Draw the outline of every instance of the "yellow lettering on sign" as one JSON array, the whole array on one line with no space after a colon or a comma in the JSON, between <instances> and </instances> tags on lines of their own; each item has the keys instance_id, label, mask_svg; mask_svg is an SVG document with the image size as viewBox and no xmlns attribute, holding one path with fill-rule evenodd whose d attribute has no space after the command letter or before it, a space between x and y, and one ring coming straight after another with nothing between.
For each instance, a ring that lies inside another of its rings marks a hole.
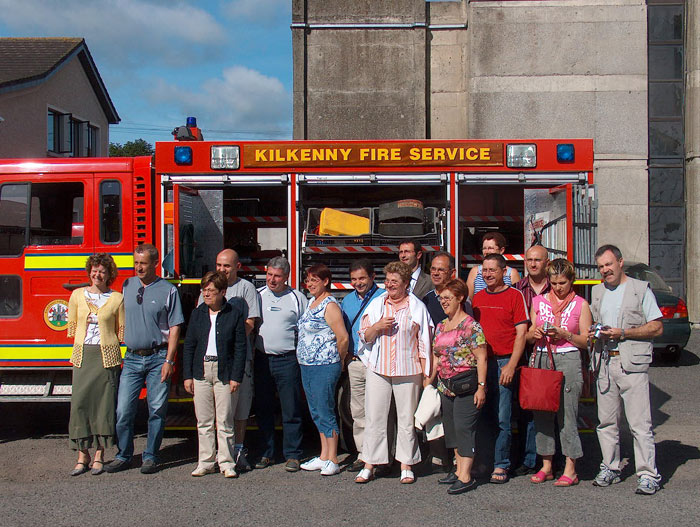
<instances>
[{"instance_id":1,"label":"yellow lettering on sign","mask_svg":"<svg viewBox=\"0 0 700 527\"><path fill-rule=\"evenodd\" d=\"M391 151L391 155L390 159L393 161L400 161L401 159L401 149L399 148L392 148Z\"/></svg>"},{"instance_id":2,"label":"yellow lettering on sign","mask_svg":"<svg viewBox=\"0 0 700 527\"><path fill-rule=\"evenodd\" d=\"M490 161L491 159L491 149L487 147L485 147L480 149L480 159L484 161Z\"/></svg>"},{"instance_id":3,"label":"yellow lettering on sign","mask_svg":"<svg viewBox=\"0 0 700 527\"><path fill-rule=\"evenodd\" d=\"M476 148L471 147L466 149L466 158L471 161L479 159L478 158L478 149Z\"/></svg>"},{"instance_id":4,"label":"yellow lettering on sign","mask_svg":"<svg viewBox=\"0 0 700 527\"><path fill-rule=\"evenodd\" d=\"M445 152L444 148L435 148L434 151L434 160L437 161L444 161L445 159Z\"/></svg>"},{"instance_id":5,"label":"yellow lettering on sign","mask_svg":"<svg viewBox=\"0 0 700 527\"><path fill-rule=\"evenodd\" d=\"M365 160L369 157L370 153L370 149L368 148L361 148L360 151L360 160Z\"/></svg>"},{"instance_id":6,"label":"yellow lettering on sign","mask_svg":"<svg viewBox=\"0 0 700 527\"><path fill-rule=\"evenodd\" d=\"M311 156L312 154L312 161L324 161L325 159L325 153L323 150L319 149L312 149Z\"/></svg>"},{"instance_id":7,"label":"yellow lettering on sign","mask_svg":"<svg viewBox=\"0 0 700 527\"><path fill-rule=\"evenodd\" d=\"M262 161L263 162L267 162L268 160L265 155L266 154L266 150L262 149L263 150L255 150L255 161L258 162Z\"/></svg>"},{"instance_id":8,"label":"yellow lettering on sign","mask_svg":"<svg viewBox=\"0 0 700 527\"><path fill-rule=\"evenodd\" d=\"M421 159L420 149L416 147L414 147L409 149L409 159L412 161L417 161Z\"/></svg>"},{"instance_id":9,"label":"yellow lettering on sign","mask_svg":"<svg viewBox=\"0 0 700 527\"><path fill-rule=\"evenodd\" d=\"M298 161L298 159L297 155L298 149L291 149L287 151L287 160L292 161Z\"/></svg>"},{"instance_id":10,"label":"yellow lettering on sign","mask_svg":"<svg viewBox=\"0 0 700 527\"><path fill-rule=\"evenodd\" d=\"M303 161L310 161L311 159L311 150L307 148L303 149L301 149L300 156L300 160Z\"/></svg>"},{"instance_id":11,"label":"yellow lettering on sign","mask_svg":"<svg viewBox=\"0 0 700 527\"><path fill-rule=\"evenodd\" d=\"M340 149L341 156L342 156L344 161L347 161L349 158L350 154L352 151L353 150L349 148L345 149Z\"/></svg>"}]
</instances>

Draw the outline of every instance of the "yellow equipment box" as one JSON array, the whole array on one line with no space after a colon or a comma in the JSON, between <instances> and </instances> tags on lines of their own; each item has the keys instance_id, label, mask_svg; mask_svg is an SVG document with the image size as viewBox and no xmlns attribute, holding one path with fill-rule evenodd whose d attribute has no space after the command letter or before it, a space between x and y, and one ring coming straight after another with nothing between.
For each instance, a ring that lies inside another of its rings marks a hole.
<instances>
[{"instance_id":1,"label":"yellow equipment box","mask_svg":"<svg viewBox=\"0 0 700 527\"><path fill-rule=\"evenodd\" d=\"M348 213L340 210L329 208L325 208L321 211L318 235L347 236L353 236L371 233L370 218Z\"/></svg>"}]
</instances>

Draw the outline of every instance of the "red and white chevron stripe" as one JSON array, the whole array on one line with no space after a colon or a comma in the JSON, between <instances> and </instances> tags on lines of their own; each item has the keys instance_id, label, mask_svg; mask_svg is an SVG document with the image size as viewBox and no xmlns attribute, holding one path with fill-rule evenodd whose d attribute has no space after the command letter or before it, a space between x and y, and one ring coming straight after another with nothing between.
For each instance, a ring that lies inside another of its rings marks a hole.
<instances>
[{"instance_id":1,"label":"red and white chevron stripe","mask_svg":"<svg viewBox=\"0 0 700 527\"><path fill-rule=\"evenodd\" d=\"M503 254L504 258L509 261L525 261L525 254ZM483 261L483 256L479 254L473 254L471 255L463 255L462 260L465 261Z\"/></svg>"},{"instance_id":2,"label":"red and white chevron stripe","mask_svg":"<svg viewBox=\"0 0 700 527\"><path fill-rule=\"evenodd\" d=\"M524 216L460 216L459 219L462 222L520 222L524 220Z\"/></svg>"},{"instance_id":3,"label":"red and white chevron stripe","mask_svg":"<svg viewBox=\"0 0 700 527\"><path fill-rule=\"evenodd\" d=\"M304 252L319 253L386 253L398 253L398 246L332 246L310 247L304 247ZM427 252L441 251L441 246L423 246L423 250Z\"/></svg>"},{"instance_id":4,"label":"red and white chevron stripe","mask_svg":"<svg viewBox=\"0 0 700 527\"><path fill-rule=\"evenodd\" d=\"M240 271L249 272L260 272L265 273L266 271L266 266L243 266L243 265L240 267Z\"/></svg>"},{"instance_id":5,"label":"red and white chevron stripe","mask_svg":"<svg viewBox=\"0 0 700 527\"><path fill-rule=\"evenodd\" d=\"M279 217L281 216L232 216L225 218L225 222L234 223L280 223L288 221L286 216Z\"/></svg>"}]
</instances>

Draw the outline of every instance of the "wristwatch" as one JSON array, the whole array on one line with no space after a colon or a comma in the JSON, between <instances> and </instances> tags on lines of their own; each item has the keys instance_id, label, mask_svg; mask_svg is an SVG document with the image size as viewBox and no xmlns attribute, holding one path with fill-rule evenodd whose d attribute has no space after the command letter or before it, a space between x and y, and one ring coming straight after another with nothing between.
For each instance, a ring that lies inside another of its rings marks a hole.
<instances>
[{"instance_id":1,"label":"wristwatch","mask_svg":"<svg viewBox=\"0 0 700 527\"><path fill-rule=\"evenodd\" d=\"M175 364L175 362L173 360L165 359L165 362L171 365L172 366L176 365Z\"/></svg>"},{"instance_id":2,"label":"wristwatch","mask_svg":"<svg viewBox=\"0 0 700 527\"><path fill-rule=\"evenodd\" d=\"M625 330L623 329L621 329L621 332L620 341L624 341L625 339Z\"/></svg>"},{"instance_id":3,"label":"wristwatch","mask_svg":"<svg viewBox=\"0 0 700 527\"><path fill-rule=\"evenodd\" d=\"M479 387L480 386L484 386L485 388L486 384L485 382L478 382Z\"/></svg>"}]
</instances>

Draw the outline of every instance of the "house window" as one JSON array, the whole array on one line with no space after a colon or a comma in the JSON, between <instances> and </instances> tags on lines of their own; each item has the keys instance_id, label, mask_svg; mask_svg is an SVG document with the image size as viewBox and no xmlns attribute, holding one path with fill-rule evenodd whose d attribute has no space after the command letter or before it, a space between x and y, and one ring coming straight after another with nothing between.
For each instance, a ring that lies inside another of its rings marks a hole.
<instances>
[{"instance_id":1,"label":"house window","mask_svg":"<svg viewBox=\"0 0 700 527\"><path fill-rule=\"evenodd\" d=\"M68 113L63 113L49 108L47 122L47 149L50 153L67 155L71 157L95 157L99 155L98 128L83 120L74 117Z\"/></svg>"}]
</instances>

